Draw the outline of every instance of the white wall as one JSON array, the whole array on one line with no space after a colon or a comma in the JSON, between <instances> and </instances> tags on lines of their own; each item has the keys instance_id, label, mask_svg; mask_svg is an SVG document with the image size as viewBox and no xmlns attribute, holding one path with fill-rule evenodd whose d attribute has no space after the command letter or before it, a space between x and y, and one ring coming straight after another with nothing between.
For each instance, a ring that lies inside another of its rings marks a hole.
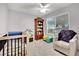
<instances>
[{"instance_id":1,"label":"white wall","mask_svg":"<svg viewBox=\"0 0 79 59\"><path fill-rule=\"evenodd\" d=\"M45 18L55 16L62 13L67 12L71 13L70 14L70 29L71 29L77 32L78 34L79 32L79 4L75 3L77 4L71 4L71 5L57 10L48 15L45 16ZM77 43L78 41L77 45L78 43L78 46L77 46L79 50L79 39L78 39Z\"/></svg>"},{"instance_id":2,"label":"white wall","mask_svg":"<svg viewBox=\"0 0 79 59\"><path fill-rule=\"evenodd\" d=\"M6 29L7 22L6 22L8 14L7 16L8 7L7 9L7 4L0 4L0 35L2 35L6 33L7 31L7 27Z\"/></svg>"},{"instance_id":3,"label":"white wall","mask_svg":"<svg viewBox=\"0 0 79 59\"><path fill-rule=\"evenodd\" d=\"M9 14L8 22L8 26L6 27L8 27L8 31L26 31L24 30L29 29L33 30L33 34L34 32L34 19L35 17L31 15L19 12L15 11L9 10L8 14Z\"/></svg>"}]
</instances>

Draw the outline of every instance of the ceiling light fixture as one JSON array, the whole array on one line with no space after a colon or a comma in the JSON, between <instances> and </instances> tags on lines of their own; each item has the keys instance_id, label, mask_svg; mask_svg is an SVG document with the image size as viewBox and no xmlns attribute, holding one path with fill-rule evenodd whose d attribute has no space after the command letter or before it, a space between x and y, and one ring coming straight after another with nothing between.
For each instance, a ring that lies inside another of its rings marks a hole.
<instances>
[{"instance_id":1,"label":"ceiling light fixture","mask_svg":"<svg viewBox=\"0 0 79 59\"><path fill-rule=\"evenodd\" d=\"M47 8L42 8L40 11L40 12L45 14L48 10Z\"/></svg>"},{"instance_id":2,"label":"ceiling light fixture","mask_svg":"<svg viewBox=\"0 0 79 59\"><path fill-rule=\"evenodd\" d=\"M46 7L49 7L49 4L47 3L40 3L40 8L41 6L40 12L45 14L49 9Z\"/></svg>"}]
</instances>

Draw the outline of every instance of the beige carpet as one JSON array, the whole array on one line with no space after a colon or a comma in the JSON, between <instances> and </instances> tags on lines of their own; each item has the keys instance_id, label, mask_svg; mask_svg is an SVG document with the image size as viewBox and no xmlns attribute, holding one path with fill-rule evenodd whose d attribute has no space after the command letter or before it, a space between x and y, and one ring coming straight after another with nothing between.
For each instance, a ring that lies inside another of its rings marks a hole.
<instances>
[{"instance_id":1,"label":"beige carpet","mask_svg":"<svg viewBox=\"0 0 79 59\"><path fill-rule=\"evenodd\" d=\"M63 55L58 52L54 50L53 49L53 42L51 43L47 43L42 40L38 40L37 42L36 40L32 42L27 44L27 52L29 56L65 56Z\"/></svg>"}]
</instances>

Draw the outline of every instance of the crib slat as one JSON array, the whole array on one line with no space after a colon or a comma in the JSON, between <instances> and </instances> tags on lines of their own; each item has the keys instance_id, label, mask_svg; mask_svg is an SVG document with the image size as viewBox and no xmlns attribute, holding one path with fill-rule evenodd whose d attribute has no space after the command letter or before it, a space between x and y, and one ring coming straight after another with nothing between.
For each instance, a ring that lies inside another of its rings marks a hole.
<instances>
[{"instance_id":1,"label":"crib slat","mask_svg":"<svg viewBox=\"0 0 79 59\"><path fill-rule=\"evenodd\" d=\"M18 57L19 55L19 37L18 39Z\"/></svg>"},{"instance_id":2,"label":"crib slat","mask_svg":"<svg viewBox=\"0 0 79 59\"><path fill-rule=\"evenodd\" d=\"M24 37L24 57L26 52L25 51L25 49L26 37Z\"/></svg>"},{"instance_id":3,"label":"crib slat","mask_svg":"<svg viewBox=\"0 0 79 59\"><path fill-rule=\"evenodd\" d=\"M22 55L22 37L21 39L21 57Z\"/></svg>"},{"instance_id":4,"label":"crib slat","mask_svg":"<svg viewBox=\"0 0 79 59\"><path fill-rule=\"evenodd\" d=\"M4 49L4 45L3 47L3 57L5 53L4 52L5 52Z\"/></svg>"},{"instance_id":5,"label":"crib slat","mask_svg":"<svg viewBox=\"0 0 79 59\"><path fill-rule=\"evenodd\" d=\"M15 41L14 45L15 43L15 57L16 55L16 39L14 39Z\"/></svg>"},{"instance_id":6,"label":"crib slat","mask_svg":"<svg viewBox=\"0 0 79 59\"><path fill-rule=\"evenodd\" d=\"M11 57L13 54L13 50L12 52L13 44L12 46L13 41L12 43L13 39L11 39Z\"/></svg>"},{"instance_id":7,"label":"crib slat","mask_svg":"<svg viewBox=\"0 0 79 59\"><path fill-rule=\"evenodd\" d=\"M23 45L24 43L24 51L23 49L24 53L24 57L25 55L25 40L23 39L24 40Z\"/></svg>"},{"instance_id":8,"label":"crib slat","mask_svg":"<svg viewBox=\"0 0 79 59\"><path fill-rule=\"evenodd\" d=\"M8 55L9 51L9 40L7 40L7 56L9 56L9 53Z\"/></svg>"}]
</instances>

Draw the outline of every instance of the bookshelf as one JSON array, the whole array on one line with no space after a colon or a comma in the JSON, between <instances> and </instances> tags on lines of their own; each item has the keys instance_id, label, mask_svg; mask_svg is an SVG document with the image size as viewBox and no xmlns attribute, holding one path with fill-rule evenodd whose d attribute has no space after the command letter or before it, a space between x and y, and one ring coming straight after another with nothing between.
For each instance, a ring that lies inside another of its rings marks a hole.
<instances>
[{"instance_id":1,"label":"bookshelf","mask_svg":"<svg viewBox=\"0 0 79 59\"><path fill-rule=\"evenodd\" d=\"M38 17L36 18L35 19L35 38L36 40L43 39L44 32L43 29L43 24L44 20L42 18Z\"/></svg>"}]
</instances>

